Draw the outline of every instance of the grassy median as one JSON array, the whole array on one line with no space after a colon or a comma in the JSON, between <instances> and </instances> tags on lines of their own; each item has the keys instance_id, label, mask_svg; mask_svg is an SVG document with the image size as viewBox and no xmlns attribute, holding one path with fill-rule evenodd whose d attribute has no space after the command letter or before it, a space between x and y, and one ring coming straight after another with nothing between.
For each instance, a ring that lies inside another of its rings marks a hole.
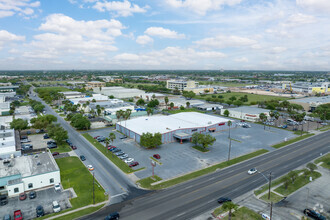
<instances>
[{"instance_id":1,"label":"grassy median","mask_svg":"<svg viewBox=\"0 0 330 220\"><path fill-rule=\"evenodd\" d=\"M152 186L150 181L150 184L144 184L144 188L152 189L153 190L167 188L180 183L196 178L201 176L215 171L218 169L222 169L224 168L232 165L249 159L265 153L269 151L266 151L268 150L262 149L233 159L232 160L220 163L207 168L196 171L167 181L161 182L163 183L157 184ZM141 179L140 182L144 180L146 179ZM151 177L146 178L147 179Z\"/></svg>"},{"instance_id":2,"label":"grassy median","mask_svg":"<svg viewBox=\"0 0 330 220\"><path fill-rule=\"evenodd\" d=\"M272 146L272 147L277 149L288 145L304 139L310 137L314 135L315 134L310 133L312 134L308 134L294 138L287 141L285 141L281 143L273 145Z\"/></svg>"},{"instance_id":3,"label":"grassy median","mask_svg":"<svg viewBox=\"0 0 330 220\"><path fill-rule=\"evenodd\" d=\"M324 156L315 160L316 165L317 164L321 162L324 162L320 165L323 167L327 169L330 169L330 153L329 153Z\"/></svg>"},{"instance_id":4,"label":"grassy median","mask_svg":"<svg viewBox=\"0 0 330 220\"><path fill-rule=\"evenodd\" d=\"M252 210L245 207L242 207L237 210L238 211L233 212L232 218L230 219L235 220L264 220L261 216L261 215L253 211ZM229 219L228 218L228 215L223 218L225 220Z\"/></svg>"}]
</instances>

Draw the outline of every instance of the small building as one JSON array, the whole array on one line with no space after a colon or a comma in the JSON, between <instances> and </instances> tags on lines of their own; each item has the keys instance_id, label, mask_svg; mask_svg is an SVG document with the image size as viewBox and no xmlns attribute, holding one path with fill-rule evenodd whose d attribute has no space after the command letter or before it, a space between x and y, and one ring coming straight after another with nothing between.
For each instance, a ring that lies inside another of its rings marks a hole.
<instances>
[{"instance_id":1,"label":"small building","mask_svg":"<svg viewBox=\"0 0 330 220\"><path fill-rule=\"evenodd\" d=\"M208 111L219 110L223 108L223 106L218 104L205 104L197 106L197 109L205 111Z\"/></svg>"},{"instance_id":2,"label":"small building","mask_svg":"<svg viewBox=\"0 0 330 220\"><path fill-rule=\"evenodd\" d=\"M116 114L116 112L121 110L126 111L128 109L129 109L133 112L135 109L136 108L132 105L128 103L116 103L118 104L113 104L110 106L104 109L104 114L107 115L111 115Z\"/></svg>"},{"instance_id":3,"label":"small building","mask_svg":"<svg viewBox=\"0 0 330 220\"><path fill-rule=\"evenodd\" d=\"M134 89L121 87L117 86L119 87L102 87L101 89L96 87L96 88L93 89L94 92L108 96L114 96L114 97L119 99L126 98L140 97L144 95L145 95L145 91L137 89Z\"/></svg>"},{"instance_id":4,"label":"small building","mask_svg":"<svg viewBox=\"0 0 330 220\"><path fill-rule=\"evenodd\" d=\"M238 119L250 121L255 122L259 121L259 115L262 113L264 113L268 118L270 110L266 109L259 108L255 107L247 106L241 106L241 107L225 109L221 109L220 112L221 115L223 115L225 110L228 110L229 112L229 117L238 118Z\"/></svg>"},{"instance_id":5,"label":"small building","mask_svg":"<svg viewBox=\"0 0 330 220\"><path fill-rule=\"evenodd\" d=\"M116 76L98 76L98 78L99 78L105 81L105 82L118 83L123 83L123 82L122 78L120 78Z\"/></svg>"},{"instance_id":6,"label":"small building","mask_svg":"<svg viewBox=\"0 0 330 220\"><path fill-rule=\"evenodd\" d=\"M179 80L168 80L166 86L166 88L173 90L177 88L178 90L182 91L186 88L194 88L198 87L199 83L191 80L187 81Z\"/></svg>"},{"instance_id":7,"label":"small building","mask_svg":"<svg viewBox=\"0 0 330 220\"><path fill-rule=\"evenodd\" d=\"M52 186L55 184L60 183L60 171L58 166L50 152L42 152L38 154L30 155L13 158L2 160L0 162L0 194L6 194L10 197L17 196L23 192L40 189L46 187Z\"/></svg>"},{"instance_id":8,"label":"small building","mask_svg":"<svg viewBox=\"0 0 330 220\"><path fill-rule=\"evenodd\" d=\"M93 100L98 101L108 101L110 97L99 94L92 94L92 97L88 97L76 98L69 99L70 102L75 105L79 103L84 103L88 101L88 102L92 102Z\"/></svg>"},{"instance_id":9,"label":"small building","mask_svg":"<svg viewBox=\"0 0 330 220\"><path fill-rule=\"evenodd\" d=\"M4 130L0 130L0 158L3 159L10 158L14 157L21 156L21 150L20 152L21 147L20 142L20 138L17 132L14 131L14 129L2 129Z\"/></svg>"},{"instance_id":10,"label":"small building","mask_svg":"<svg viewBox=\"0 0 330 220\"><path fill-rule=\"evenodd\" d=\"M207 93L211 94L214 93L214 89L213 87L205 86L198 86L200 87L192 88L187 88L189 87L184 88L184 91L189 91L187 92L191 91L198 95L199 94L203 94Z\"/></svg>"},{"instance_id":11,"label":"small building","mask_svg":"<svg viewBox=\"0 0 330 220\"><path fill-rule=\"evenodd\" d=\"M1 103L0 101L0 115L3 116L10 115L10 104L9 102L5 102Z\"/></svg>"},{"instance_id":12,"label":"small building","mask_svg":"<svg viewBox=\"0 0 330 220\"><path fill-rule=\"evenodd\" d=\"M65 99L80 98L82 98L86 96L80 92L76 91L68 91L66 92L58 92L62 94L63 94Z\"/></svg>"},{"instance_id":13,"label":"small building","mask_svg":"<svg viewBox=\"0 0 330 220\"><path fill-rule=\"evenodd\" d=\"M182 143L183 140L190 139L192 134L196 132L203 133L213 132L218 131L224 130L228 128L228 126L225 126L228 119L224 118L201 113L193 112L186 112L166 116L160 115L162 116L157 115L149 117L140 117L125 121L122 121L116 124L116 129L121 132L125 134L139 143L141 135L148 132L154 134L159 132L162 136L162 143L170 143L178 140Z\"/></svg>"},{"instance_id":14,"label":"small building","mask_svg":"<svg viewBox=\"0 0 330 220\"><path fill-rule=\"evenodd\" d=\"M304 110L307 111L314 111L317 107L317 106L330 103L330 96L323 96L319 97L310 97L298 99L295 99L287 100L291 103L298 104L302 106L303 106Z\"/></svg>"},{"instance_id":15,"label":"small building","mask_svg":"<svg viewBox=\"0 0 330 220\"><path fill-rule=\"evenodd\" d=\"M110 108L118 104L120 104L124 103L124 101L119 99L110 99L106 101L98 101L94 103L95 102L90 103L89 107L92 109L96 109L98 105L99 106L102 108Z\"/></svg>"},{"instance_id":16,"label":"small building","mask_svg":"<svg viewBox=\"0 0 330 220\"><path fill-rule=\"evenodd\" d=\"M106 83L105 82L97 81L90 81L92 82L87 82L86 90L87 89L91 89L96 88L105 87Z\"/></svg>"}]
</instances>

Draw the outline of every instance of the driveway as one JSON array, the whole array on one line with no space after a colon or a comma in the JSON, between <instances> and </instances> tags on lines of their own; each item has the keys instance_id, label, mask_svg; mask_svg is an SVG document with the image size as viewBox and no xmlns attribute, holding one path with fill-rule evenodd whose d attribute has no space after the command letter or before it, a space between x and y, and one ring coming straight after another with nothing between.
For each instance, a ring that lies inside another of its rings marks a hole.
<instances>
[{"instance_id":1,"label":"driveway","mask_svg":"<svg viewBox=\"0 0 330 220\"><path fill-rule=\"evenodd\" d=\"M29 199L27 194L26 200L20 201L18 197L8 198L8 204L4 206L0 206L0 210L1 216L0 214L1 219L5 214L10 214L13 219L13 211L20 209L22 212L24 219L31 219L36 218L36 208L38 205L42 205L46 214L53 213L52 205L52 201L58 201L59 205L61 206L61 210L63 210L71 207L69 200L71 192L67 190L66 191L56 192L52 186L51 188L36 191L37 197L34 199Z\"/></svg>"}]
</instances>

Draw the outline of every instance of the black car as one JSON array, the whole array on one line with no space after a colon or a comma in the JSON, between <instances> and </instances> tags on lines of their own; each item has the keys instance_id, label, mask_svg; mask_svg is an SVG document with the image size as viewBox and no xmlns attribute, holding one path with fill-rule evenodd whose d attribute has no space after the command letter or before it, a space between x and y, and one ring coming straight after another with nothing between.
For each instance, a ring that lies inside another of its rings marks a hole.
<instances>
[{"instance_id":1,"label":"black car","mask_svg":"<svg viewBox=\"0 0 330 220\"><path fill-rule=\"evenodd\" d=\"M124 136L122 137L119 138L121 139L126 139L128 137Z\"/></svg>"},{"instance_id":2,"label":"black car","mask_svg":"<svg viewBox=\"0 0 330 220\"><path fill-rule=\"evenodd\" d=\"M326 218L320 214L314 211L315 210L307 209L306 209L302 212L304 212L304 214L314 219L319 220L326 220Z\"/></svg>"},{"instance_id":3,"label":"black car","mask_svg":"<svg viewBox=\"0 0 330 220\"><path fill-rule=\"evenodd\" d=\"M47 148L52 149L53 148L57 148L57 144L51 143L53 144L49 144L48 143Z\"/></svg>"},{"instance_id":4,"label":"black car","mask_svg":"<svg viewBox=\"0 0 330 220\"><path fill-rule=\"evenodd\" d=\"M118 212L114 212L105 217L105 220L112 220L119 219L120 216Z\"/></svg>"},{"instance_id":5,"label":"black car","mask_svg":"<svg viewBox=\"0 0 330 220\"><path fill-rule=\"evenodd\" d=\"M86 159L84 155L81 155L80 158L82 161L85 161Z\"/></svg>"},{"instance_id":6,"label":"black car","mask_svg":"<svg viewBox=\"0 0 330 220\"><path fill-rule=\"evenodd\" d=\"M30 199L33 199L37 197L36 194L36 192L34 191L30 191L29 196Z\"/></svg>"},{"instance_id":7,"label":"black car","mask_svg":"<svg viewBox=\"0 0 330 220\"><path fill-rule=\"evenodd\" d=\"M8 199L6 195L0 195L0 206L4 206L4 205L8 204Z\"/></svg>"},{"instance_id":8,"label":"black car","mask_svg":"<svg viewBox=\"0 0 330 220\"><path fill-rule=\"evenodd\" d=\"M43 206L39 205L38 207L37 205L36 212L37 217L45 216L44 215L44 211Z\"/></svg>"},{"instance_id":9,"label":"black car","mask_svg":"<svg viewBox=\"0 0 330 220\"><path fill-rule=\"evenodd\" d=\"M43 135L44 140L45 139L49 139L50 138L48 134L47 133Z\"/></svg>"},{"instance_id":10,"label":"black car","mask_svg":"<svg viewBox=\"0 0 330 220\"><path fill-rule=\"evenodd\" d=\"M223 204L221 203L227 202L231 202L232 200L230 198L226 197L220 197L217 201L219 202L217 203Z\"/></svg>"},{"instance_id":11,"label":"black car","mask_svg":"<svg viewBox=\"0 0 330 220\"><path fill-rule=\"evenodd\" d=\"M54 144L55 144L57 143L53 140L49 140L51 141L47 141L47 145Z\"/></svg>"}]
</instances>

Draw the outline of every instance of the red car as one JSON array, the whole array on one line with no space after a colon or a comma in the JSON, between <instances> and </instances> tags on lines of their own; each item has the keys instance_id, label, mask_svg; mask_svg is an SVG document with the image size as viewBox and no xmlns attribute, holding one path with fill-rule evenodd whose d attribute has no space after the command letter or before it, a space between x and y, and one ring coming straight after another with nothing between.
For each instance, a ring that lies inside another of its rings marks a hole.
<instances>
[{"instance_id":1,"label":"red car","mask_svg":"<svg viewBox=\"0 0 330 220\"><path fill-rule=\"evenodd\" d=\"M76 150L77 148L77 147L73 145L71 146L72 150Z\"/></svg>"},{"instance_id":2,"label":"red car","mask_svg":"<svg viewBox=\"0 0 330 220\"><path fill-rule=\"evenodd\" d=\"M161 158L159 154L154 154L153 157L157 159L160 159Z\"/></svg>"},{"instance_id":3,"label":"red car","mask_svg":"<svg viewBox=\"0 0 330 220\"><path fill-rule=\"evenodd\" d=\"M53 152L52 155L55 156L59 155L59 152Z\"/></svg>"},{"instance_id":4,"label":"red car","mask_svg":"<svg viewBox=\"0 0 330 220\"><path fill-rule=\"evenodd\" d=\"M136 161L135 161L131 163L130 163L129 167L134 167L140 164Z\"/></svg>"},{"instance_id":5,"label":"red car","mask_svg":"<svg viewBox=\"0 0 330 220\"><path fill-rule=\"evenodd\" d=\"M27 196L25 192L21 193L19 195L19 200L23 201L24 200L28 197Z\"/></svg>"},{"instance_id":6,"label":"red car","mask_svg":"<svg viewBox=\"0 0 330 220\"><path fill-rule=\"evenodd\" d=\"M23 218L21 210L18 210L14 211L14 220L22 220Z\"/></svg>"},{"instance_id":7,"label":"red car","mask_svg":"<svg viewBox=\"0 0 330 220\"><path fill-rule=\"evenodd\" d=\"M115 146L108 146L107 149L109 150L117 147Z\"/></svg>"},{"instance_id":8,"label":"red car","mask_svg":"<svg viewBox=\"0 0 330 220\"><path fill-rule=\"evenodd\" d=\"M94 139L96 139L101 136L95 136Z\"/></svg>"}]
</instances>

